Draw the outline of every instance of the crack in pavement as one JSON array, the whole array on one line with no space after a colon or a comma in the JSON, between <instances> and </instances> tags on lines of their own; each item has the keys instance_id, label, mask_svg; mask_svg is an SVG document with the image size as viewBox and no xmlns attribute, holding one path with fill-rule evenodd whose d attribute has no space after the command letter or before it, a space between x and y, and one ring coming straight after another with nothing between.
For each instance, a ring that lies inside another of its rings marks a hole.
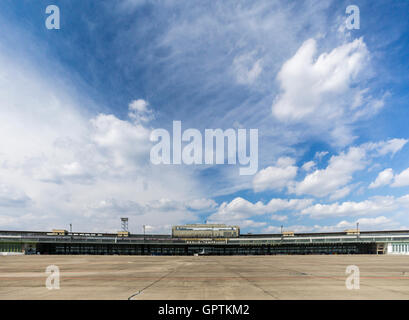
<instances>
[{"instance_id":1,"label":"crack in pavement","mask_svg":"<svg viewBox=\"0 0 409 320\"><path fill-rule=\"evenodd\" d=\"M266 294L277 300L280 300L279 297L267 291L263 288L250 280L241 274L237 271L233 270L232 269L216 260L213 260L217 263L226 269L238 275L240 278L245 280L253 286L264 292Z\"/></svg>"},{"instance_id":2,"label":"crack in pavement","mask_svg":"<svg viewBox=\"0 0 409 320\"><path fill-rule=\"evenodd\" d=\"M132 298L136 296L141 294L142 292L151 287L162 280L168 276L173 273L183 265L178 265L180 266L177 266L173 269L171 270L167 273L158 279L152 282L152 283L140 290L128 297L128 300L132 300ZM183 263L184 266L187 263Z\"/></svg>"},{"instance_id":3,"label":"crack in pavement","mask_svg":"<svg viewBox=\"0 0 409 320\"><path fill-rule=\"evenodd\" d=\"M153 282L147 286L140 290L128 297L128 300L132 300L132 298L140 294L145 290L149 288L157 283L162 280L170 274L174 272L177 269L173 270L172 270L163 276Z\"/></svg>"}]
</instances>

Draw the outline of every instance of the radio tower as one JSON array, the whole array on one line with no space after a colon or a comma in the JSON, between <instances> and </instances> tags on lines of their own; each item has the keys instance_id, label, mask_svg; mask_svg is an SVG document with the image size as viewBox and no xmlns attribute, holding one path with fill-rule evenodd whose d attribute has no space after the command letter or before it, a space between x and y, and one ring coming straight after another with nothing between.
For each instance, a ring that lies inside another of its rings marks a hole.
<instances>
[{"instance_id":1,"label":"radio tower","mask_svg":"<svg viewBox=\"0 0 409 320\"><path fill-rule=\"evenodd\" d=\"M128 228L128 219L126 216L125 218L121 218L121 225L122 231L128 232L129 231Z\"/></svg>"}]
</instances>

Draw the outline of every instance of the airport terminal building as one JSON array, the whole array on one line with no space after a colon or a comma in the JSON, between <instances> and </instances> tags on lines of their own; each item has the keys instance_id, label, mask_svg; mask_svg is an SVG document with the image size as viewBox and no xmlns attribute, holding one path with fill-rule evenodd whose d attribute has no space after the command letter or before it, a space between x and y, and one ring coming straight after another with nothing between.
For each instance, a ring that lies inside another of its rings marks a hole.
<instances>
[{"instance_id":1,"label":"airport terminal building","mask_svg":"<svg viewBox=\"0 0 409 320\"><path fill-rule=\"evenodd\" d=\"M222 224L190 224L181 226L173 226L171 235L143 234L133 234L127 231L120 231L116 233L99 233L69 232L65 230L54 230L50 232L28 231L0 231L0 254L57 254L76 255L81 254L114 255L243 255L336 254L409 254L409 230L379 231L362 231L355 229L329 233L296 233L288 231L277 234L240 234L239 226L230 226Z\"/></svg>"}]
</instances>

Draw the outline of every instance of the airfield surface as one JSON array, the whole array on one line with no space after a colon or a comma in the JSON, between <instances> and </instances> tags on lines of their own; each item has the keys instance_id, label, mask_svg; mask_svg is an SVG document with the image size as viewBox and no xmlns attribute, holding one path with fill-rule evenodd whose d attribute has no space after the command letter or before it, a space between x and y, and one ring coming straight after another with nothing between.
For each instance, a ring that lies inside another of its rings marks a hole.
<instances>
[{"instance_id":1,"label":"airfield surface","mask_svg":"<svg viewBox=\"0 0 409 320\"><path fill-rule=\"evenodd\" d=\"M150 299L296 299L409 299L409 256L363 255L309 255L307 256L109 256L0 256L0 299L133 299L137 300ZM60 289L46 289L46 268L51 265L58 266L60 273ZM346 289L346 268L351 265L359 266L360 275L359 289Z\"/></svg>"}]
</instances>

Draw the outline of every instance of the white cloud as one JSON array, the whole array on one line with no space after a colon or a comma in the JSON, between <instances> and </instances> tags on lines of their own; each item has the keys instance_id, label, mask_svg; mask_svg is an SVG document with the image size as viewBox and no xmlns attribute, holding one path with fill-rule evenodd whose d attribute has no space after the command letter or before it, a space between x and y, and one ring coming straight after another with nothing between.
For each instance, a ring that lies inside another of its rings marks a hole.
<instances>
[{"instance_id":1,"label":"white cloud","mask_svg":"<svg viewBox=\"0 0 409 320\"><path fill-rule=\"evenodd\" d=\"M401 149L406 144L407 140L403 139L390 139L390 140L373 143L366 143L359 146L351 147L346 151L331 157L326 168L322 169L318 169L306 175L302 181L296 182L288 185L288 189L290 193L294 193L300 195L308 194L317 197L324 197L329 196L331 200L341 199L350 193L352 187L347 185L352 182L355 173L366 168L372 158L383 156L389 153L393 155ZM388 171L382 174L380 179L390 179L389 175L393 173ZM374 188L375 183L370 185Z\"/></svg>"},{"instance_id":2,"label":"white cloud","mask_svg":"<svg viewBox=\"0 0 409 320\"><path fill-rule=\"evenodd\" d=\"M350 86L352 81L363 67L364 60L368 53L365 45L362 39L358 39L334 49L329 53L324 53L315 59L316 51L317 53L316 42L313 38L305 41L294 56L284 63L278 75L278 79L282 88L283 92L273 106L273 114L278 118L284 120L296 120L308 117L316 112L324 113L329 117L336 117L337 114L332 114L335 108L329 108L323 100L325 94L333 94L344 93Z\"/></svg>"},{"instance_id":3,"label":"white cloud","mask_svg":"<svg viewBox=\"0 0 409 320\"><path fill-rule=\"evenodd\" d=\"M129 110L132 112L147 112L148 110L148 102L142 99L136 99L138 100L133 100L129 105Z\"/></svg>"},{"instance_id":4,"label":"white cloud","mask_svg":"<svg viewBox=\"0 0 409 320\"><path fill-rule=\"evenodd\" d=\"M125 214L134 216L135 215L139 215L144 214L146 210L143 206L138 203L134 201L124 200L120 200L113 198L101 200L95 203L91 203L87 204L85 209L87 217L91 217L96 215L100 218L103 216L119 216Z\"/></svg>"},{"instance_id":5,"label":"white cloud","mask_svg":"<svg viewBox=\"0 0 409 320\"><path fill-rule=\"evenodd\" d=\"M218 220L222 221L235 220L247 218L255 215L266 214L266 206L260 201L254 204L240 197L238 197L229 202L223 202L218 209L218 212L214 214L209 218L212 220Z\"/></svg>"},{"instance_id":6,"label":"white cloud","mask_svg":"<svg viewBox=\"0 0 409 320\"><path fill-rule=\"evenodd\" d=\"M95 143L96 147L100 149L104 154L104 156L109 157L115 167L133 166L137 165L146 160L150 147L149 138L150 130L140 125L131 123L127 121L121 120L113 115L100 114L95 118L91 120L91 141Z\"/></svg>"},{"instance_id":7,"label":"white cloud","mask_svg":"<svg viewBox=\"0 0 409 320\"><path fill-rule=\"evenodd\" d=\"M24 192L12 187L8 185L2 184L0 182L0 207L24 207L28 205L31 200Z\"/></svg>"},{"instance_id":8,"label":"white cloud","mask_svg":"<svg viewBox=\"0 0 409 320\"><path fill-rule=\"evenodd\" d=\"M369 188L375 188L386 185L390 184L394 176L393 171L391 168L387 168L378 174L376 180L369 185Z\"/></svg>"},{"instance_id":9,"label":"white cloud","mask_svg":"<svg viewBox=\"0 0 409 320\"><path fill-rule=\"evenodd\" d=\"M313 232L317 229L313 226L299 225L288 225L290 226L285 225L283 229L283 231L291 231L299 233L306 233ZM281 232L281 226L269 226L263 229L264 234L265 233L273 233L280 234Z\"/></svg>"},{"instance_id":10,"label":"white cloud","mask_svg":"<svg viewBox=\"0 0 409 320\"><path fill-rule=\"evenodd\" d=\"M253 187L256 192L272 189L281 190L286 187L296 177L298 169L295 165L295 160L291 158L286 157L282 157L277 160L275 166L270 166L266 168L261 170L254 176L253 183Z\"/></svg>"},{"instance_id":11,"label":"white cloud","mask_svg":"<svg viewBox=\"0 0 409 320\"><path fill-rule=\"evenodd\" d=\"M306 207L312 203L314 201L311 199L287 199L289 200L284 199L274 198L275 199L271 199L268 203L267 206L271 212L275 212L285 210L300 210Z\"/></svg>"},{"instance_id":12,"label":"white cloud","mask_svg":"<svg viewBox=\"0 0 409 320\"><path fill-rule=\"evenodd\" d=\"M395 229L399 227L399 223L396 222L391 219L384 216L377 216L379 217L369 218L362 218L358 219L354 222L349 222L344 220L340 222L336 225L336 228L350 229L356 227L357 223L359 223L359 229L362 230L377 230L384 229L382 230L389 229Z\"/></svg>"},{"instance_id":13,"label":"white cloud","mask_svg":"<svg viewBox=\"0 0 409 320\"><path fill-rule=\"evenodd\" d=\"M119 228L119 213L125 213L131 217L130 224L133 232L145 223L163 231L169 232L166 226L177 223L197 221L196 214L185 205L186 201L204 198L192 171L174 167L164 169L150 164L149 159L150 142L149 137L150 130L143 123L151 113L148 102L140 99L132 101L129 106L129 119L120 119L113 114L101 113L96 115L84 111L80 106L92 104L89 100L70 87L67 80L63 83L56 72L50 75L25 63L18 63L2 51L0 58L0 111L2 118L0 148L0 220L5 228L46 230L58 227L66 227L70 223L80 230L114 231ZM162 199L178 199L178 204L170 203ZM205 201L196 201L191 206L205 205Z\"/></svg>"},{"instance_id":14,"label":"white cloud","mask_svg":"<svg viewBox=\"0 0 409 320\"><path fill-rule=\"evenodd\" d=\"M174 200L167 198L159 198L147 201L140 201L125 200L110 198L92 203L85 208L86 216L90 218L98 220L103 219L108 219L113 226L119 219L119 217L125 215L130 218L129 225L134 231L144 224L149 224L152 228L152 232L164 232L169 233L173 224L194 223L198 222L198 215L210 211L213 213L218 204L213 200L203 198L184 201L178 200Z\"/></svg>"},{"instance_id":15,"label":"white cloud","mask_svg":"<svg viewBox=\"0 0 409 320\"><path fill-rule=\"evenodd\" d=\"M312 204L312 199L284 199L272 198L266 205L260 201L253 203L240 197L238 197L229 202L223 202L219 207L216 213L210 216L208 220L214 221L225 222L234 221L239 222L255 216L265 215L268 214L272 220L284 221L288 218L284 215L273 214L282 211L300 210L307 207Z\"/></svg>"},{"instance_id":16,"label":"white cloud","mask_svg":"<svg viewBox=\"0 0 409 320\"><path fill-rule=\"evenodd\" d=\"M305 209L301 210L301 214L308 215L312 218L337 217L344 216L353 216L368 215L380 213L390 212L399 208L398 202L402 201L391 196L384 196L382 197L375 197L359 202L350 201L346 201L341 203L336 202L331 204L316 204Z\"/></svg>"},{"instance_id":17,"label":"white cloud","mask_svg":"<svg viewBox=\"0 0 409 320\"><path fill-rule=\"evenodd\" d=\"M409 184L409 168L407 168L400 173L396 175L395 175L393 183L390 185L393 187L397 187L408 186Z\"/></svg>"},{"instance_id":18,"label":"white cloud","mask_svg":"<svg viewBox=\"0 0 409 320\"><path fill-rule=\"evenodd\" d=\"M306 225L295 225L285 226L284 231L293 231L299 233L326 232L341 232L347 229L352 229L356 228L357 223L359 223L359 230L381 230L396 229L401 228L399 224L391 219L384 216L379 216L372 218L362 218L352 221L343 220L336 224L332 225L314 225L310 226ZM264 227L263 232L268 233L281 233L281 227L277 226L269 226L265 228Z\"/></svg>"},{"instance_id":19,"label":"white cloud","mask_svg":"<svg viewBox=\"0 0 409 320\"><path fill-rule=\"evenodd\" d=\"M380 155L385 155L389 153L390 153L393 155L404 147L408 141L407 139L400 139L397 138L389 140L383 144L381 144L378 151Z\"/></svg>"},{"instance_id":20,"label":"white cloud","mask_svg":"<svg viewBox=\"0 0 409 320\"><path fill-rule=\"evenodd\" d=\"M255 60L255 51L250 53L243 54L234 58L233 63L233 69L236 77L236 81L241 84L252 84L258 77L262 71L262 59Z\"/></svg>"},{"instance_id":21,"label":"white cloud","mask_svg":"<svg viewBox=\"0 0 409 320\"><path fill-rule=\"evenodd\" d=\"M215 208L217 205L218 204L214 201L215 200L202 198L203 199L195 199L190 201L186 203L187 207L194 210L207 210Z\"/></svg>"},{"instance_id":22,"label":"white cloud","mask_svg":"<svg viewBox=\"0 0 409 320\"><path fill-rule=\"evenodd\" d=\"M324 197L335 192L342 192L338 190L350 182L351 182L353 173L364 168L365 166L365 156L366 154L364 149L359 147L351 147L346 153L344 152L336 156L330 158L328 166L324 169L319 169L309 174L300 182L295 183L295 185L289 188L289 191L298 195L307 194L319 197Z\"/></svg>"},{"instance_id":23,"label":"white cloud","mask_svg":"<svg viewBox=\"0 0 409 320\"><path fill-rule=\"evenodd\" d=\"M365 144L366 149L373 151L375 151L378 155L382 156L388 154L389 152L392 156L403 148L409 140L407 139L397 138L393 138L395 139L390 139L385 141L381 141L376 143L369 143Z\"/></svg>"},{"instance_id":24,"label":"white cloud","mask_svg":"<svg viewBox=\"0 0 409 320\"><path fill-rule=\"evenodd\" d=\"M263 227L268 223L264 222L258 222L248 219L246 220L242 220L232 223L234 225L238 225L242 228L254 229L257 228Z\"/></svg>"},{"instance_id":25,"label":"white cloud","mask_svg":"<svg viewBox=\"0 0 409 320\"><path fill-rule=\"evenodd\" d=\"M316 165L317 164L313 161L308 161L303 164L301 168L305 171L308 172L312 170Z\"/></svg>"},{"instance_id":26,"label":"white cloud","mask_svg":"<svg viewBox=\"0 0 409 320\"><path fill-rule=\"evenodd\" d=\"M153 114L152 110L148 107L149 103L146 101L142 99L136 99L138 100L133 100L129 105L129 111L128 116L132 119L137 123L147 122L152 120L153 118Z\"/></svg>"},{"instance_id":27,"label":"white cloud","mask_svg":"<svg viewBox=\"0 0 409 320\"><path fill-rule=\"evenodd\" d=\"M314 158L318 159L319 161L323 160L321 159L326 156L329 152L327 151L322 151L320 152L316 152L314 156Z\"/></svg>"},{"instance_id":28,"label":"white cloud","mask_svg":"<svg viewBox=\"0 0 409 320\"><path fill-rule=\"evenodd\" d=\"M393 187L399 187L408 186L409 184L409 167L398 174L393 174L393 169L389 168L387 168L378 174L376 180L369 185L369 188L376 188L382 186L389 185Z\"/></svg>"},{"instance_id":29,"label":"white cloud","mask_svg":"<svg viewBox=\"0 0 409 320\"><path fill-rule=\"evenodd\" d=\"M347 196L351 192L351 188L350 186L346 186L346 187L336 190L335 192L330 195L329 199L332 200L336 200L341 199Z\"/></svg>"},{"instance_id":30,"label":"white cloud","mask_svg":"<svg viewBox=\"0 0 409 320\"><path fill-rule=\"evenodd\" d=\"M367 90L359 87L359 79L363 77L369 60L369 53L364 42L361 38L335 48L330 52L321 53L317 58L317 45L315 39L310 39L304 42L295 55L284 63L277 77L282 92L276 98L272 106L272 115L283 122L308 124L311 130L318 133L329 132L334 141L343 145L350 143L354 139L348 126L357 119L373 113L380 108L379 103L375 104L373 99L363 97Z\"/></svg>"}]
</instances>

